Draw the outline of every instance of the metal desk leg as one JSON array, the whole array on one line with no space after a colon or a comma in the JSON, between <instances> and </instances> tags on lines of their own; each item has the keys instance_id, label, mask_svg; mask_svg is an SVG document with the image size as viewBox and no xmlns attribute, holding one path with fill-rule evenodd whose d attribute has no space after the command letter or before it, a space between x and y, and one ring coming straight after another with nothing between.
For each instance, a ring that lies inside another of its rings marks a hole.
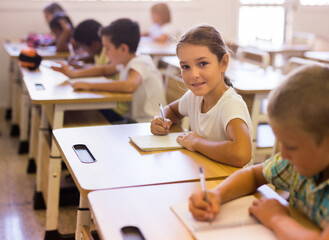
<instances>
[{"instance_id":1,"label":"metal desk leg","mask_svg":"<svg viewBox=\"0 0 329 240\"><path fill-rule=\"evenodd\" d=\"M42 156L43 136L45 131L48 131L48 124L46 114L45 105L42 105L41 108L40 127L39 125L38 142L37 162L36 181L36 191L34 195L34 209L45 209L45 202L42 193Z\"/></svg>"},{"instance_id":2,"label":"metal desk leg","mask_svg":"<svg viewBox=\"0 0 329 240\"><path fill-rule=\"evenodd\" d=\"M48 184L47 202L46 219L46 228L45 239L56 239L53 237L59 236L58 229L59 202L60 186L61 164L61 158L60 153L53 139L51 142L51 147L49 167ZM53 130L63 127L64 116L64 112L59 105L55 105L54 113Z\"/></svg>"},{"instance_id":3,"label":"metal desk leg","mask_svg":"<svg viewBox=\"0 0 329 240\"><path fill-rule=\"evenodd\" d=\"M13 82L11 96L11 107L12 111L11 120L11 125L12 123L10 135L13 136L17 136L19 135L19 131L17 111L17 98L18 90L20 82L18 81L20 81L19 76L20 78L17 68L17 64L14 64L14 69L13 78L14 76Z\"/></svg>"},{"instance_id":4,"label":"metal desk leg","mask_svg":"<svg viewBox=\"0 0 329 240\"><path fill-rule=\"evenodd\" d=\"M21 154L27 153L29 148L28 133L29 116L30 102L28 94L24 85L22 85L22 94L20 112L20 137L19 135L20 140L18 153Z\"/></svg>"},{"instance_id":5,"label":"metal desk leg","mask_svg":"<svg viewBox=\"0 0 329 240\"><path fill-rule=\"evenodd\" d=\"M36 121L38 117L37 114L37 107L36 105L32 105L31 108L31 113L30 130L29 147L28 162L27 173L35 173L36 171L36 166L35 159L36 161L34 150L35 146L37 146L36 139L37 141L36 134Z\"/></svg>"},{"instance_id":6,"label":"metal desk leg","mask_svg":"<svg viewBox=\"0 0 329 240\"><path fill-rule=\"evenodd\" d=\"M83 239L82 234L82 226L87 226L90 230L90 225L91 219L89 205L88 201L86 197L83 197L80 193L80 200L77 215L77 220L75 238L76 240L80 240Z\"/></svg>"}]
</instances>

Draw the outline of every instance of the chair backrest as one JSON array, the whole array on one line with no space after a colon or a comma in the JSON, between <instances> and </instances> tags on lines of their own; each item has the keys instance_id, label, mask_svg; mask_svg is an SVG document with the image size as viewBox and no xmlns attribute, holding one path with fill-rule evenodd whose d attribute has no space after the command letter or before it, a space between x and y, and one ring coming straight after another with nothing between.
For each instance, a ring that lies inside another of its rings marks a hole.
<instances>
[{"instance_id":1,"label":"chair backrest","mask_svg":"<svg viewBox=\"0 0 329 240\"><path fill-rule=\"evenodd\" d=\"M237 59L241 61L242 62L247 62L261 67L262 68L266 69L270 64L270 56L268 52L264 51L254 48L249 47L245 47L243 48L239 48L237 51Z\"/></svg>"},{"instance_id":2,"label":"chair backrest","mask_svg":"<svg viewBox=\"0 0 329 240\"><path fill-rule=\"evenodd\" d=\"M301 66L302 66L310 64L321 64L319 62L303 58L297 57L292 57L288 59L287 63L283 69L284 74L288 74L289 73L295 69Z\"/></svg>"},{"instance_id":3,"label":"chair backrest","mask_svg":"<svg viewBox=\"0 0 329 240\"><path fill-rule=\"evenodd\" d=\"M316 36L315 34L306 32L294 32L292 40L292 44L297 45L306 45L312 48L315 42Z\"/></svg>"}]
</instances>

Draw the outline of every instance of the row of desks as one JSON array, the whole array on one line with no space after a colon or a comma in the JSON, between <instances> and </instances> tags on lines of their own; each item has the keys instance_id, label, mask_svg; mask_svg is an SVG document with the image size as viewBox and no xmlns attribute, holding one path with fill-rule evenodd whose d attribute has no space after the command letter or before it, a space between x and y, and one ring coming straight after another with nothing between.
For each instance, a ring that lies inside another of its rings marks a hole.
<instances>
[{"instance_id":1,"label":"row of desks","mask_svg":"<svg viewBox=\"0 0 329 240\"><path fill-rule=\"evenodd\" d=\"M150 134L149 124L140 124L62 129L65 112L69 110L77 110L111 108L116 106L117 101L130 101L132 97L128 94L114 94L102 92L74 92L69 84L65 84L66 77L42 65L38 71L34 72L21 69L22 79L22 85L27 93L28 100L32 103L32 120L37 116L37 106L41 106L41 114L39 128L39 139L37 156L31 156L37 158L37 193L41 192L45 198L47 207L46 228L46 239L50 239L59 234L57 229L61 167L61 158L63 158L81 194L79 209L88 210L87 194L91 192L90 203L94 202L96 221L103 239L108 239L107 235L101 230L106 222L102 217L97 217L102 210L95 210L99 206L103 206L97 202L105 196L98 190L104 190L105 195L112 195L106 190L113 189L137 189L132 187L170 183L193 182L199 179L198 170L199 166L203 166L208 180L218 180L223 179L238 169L209 160L201 154L187 151L183 149L170 151L143 153L129 142L128 136ZM260 79L254 82L255 70L247 70L243 73L237 73L232 69L231 74L235 88L250 94L261 93L266 93L277 85L281 78L271 76L267 79L267 73L261 68L259 73ZM72 147L76 144L85 144L97 161L90 164L82 163L77 156ZM82 225L89 225L90 219L89 211L79 211L76 238L80 239ZM45 131L50 123L53 128L53 135L48 156L43 158L46 140L42 140ZM162 51L158 51L159 57L166 54ZM188 234L185 229L183 234L177 236L184 236ZM47 179L42 178L46 170ZM47 109L51 110L52 114L47 114ZM183 194L183 190L181 196L188 196L187 192ZM42 185L48 185L43 191ZM107 214L107 220L113 216ZM177 192L174 188L169 191ZM237 62L237 68L241 67ZM35 127L32 123L31 128Z\"/></svg>"}]
</instances>

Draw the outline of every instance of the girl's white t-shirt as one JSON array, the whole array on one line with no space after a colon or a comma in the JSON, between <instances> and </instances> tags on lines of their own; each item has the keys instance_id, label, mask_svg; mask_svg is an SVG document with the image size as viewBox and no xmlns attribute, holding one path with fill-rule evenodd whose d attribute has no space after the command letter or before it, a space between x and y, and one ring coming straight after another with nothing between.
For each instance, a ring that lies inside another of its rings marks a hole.
<instances>
[{"instance_id":1,"label":"girl's white t-shirt","mask_svg":"<svg viewBox=\"0 0 329 240\"><path fill-rule=\"evenodd\" d=\"M206 138L210 140L217 141L222 141L227 140L226 129L228 123L233 119L238 118L243 120L247 124L250 134L251 139L252 137L252 125L250 116L246 104L240 95L236 93L234 89L230 87L222 96L218 101L216 105L210 109L207 113L201 113L201 106L203 98L202 96L195 96L190 90L185 93L180 99L178 108L179 112L182 116L189 116L191 130Z\"/></svg>"},{"instance_id":2,"label":"girl's white t-shirt","mask_svg":"<svg viewBox=\"0 0 329 240\"><path fill-rule=\"evenodd\" d=\"M169 23L167 23L161 26L158 24L153 24L149 30L149 36L154 39L155 39L163 35L164 34L168 35L169 42L170 41L175 41L179 34L178 31L173 24Z\"/></svg>"}]
</instances>

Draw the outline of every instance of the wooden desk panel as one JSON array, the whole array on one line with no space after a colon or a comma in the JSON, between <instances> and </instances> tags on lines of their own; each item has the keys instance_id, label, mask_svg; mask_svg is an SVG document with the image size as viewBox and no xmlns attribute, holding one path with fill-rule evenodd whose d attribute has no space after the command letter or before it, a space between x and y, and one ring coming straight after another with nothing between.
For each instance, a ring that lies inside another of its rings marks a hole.
<instances>
[{"instance_id":1,"label":"wooden desk panel","mask_svg":"<svg viewBox=\"0 0 329 240\"><path fill-rule=\"evenodd\" d=\"M62 59L66 58L71 55L70 54L69 52L57 52L56 50L56 46L51 46L47 47L40 47L36 48L37 53L44 59ZM4 41L3 44L4 49L11 58L18 59L18 57L22 48L26 48L27 44L26 43L11 41Z\"/></svg>"},{"instance_id":2,"label":"wooden desk panel","mask_svg":"<svg viewBox=\"0 0 329 240\"><path fill-rule=\"evenodd\" d=\"M165 240L169 239L174 240L183 240L194 239L192 235L175 214L170 210L170 206L187 200L191 193L201 189L200 182L194 183L180 183L152 186L111 190L95 191L88 194L88 198L94 217L99 235L103 240L118 239L122 239L120 229L125 226L135 226L139 228L146 239L150 239ZM212 188L218 185L221 181L207 181L207 187Z\"/></svg>"},{"instance_id":3,"label":"wooden desk panel","mask_svg":"<svg viewBox=\"0 0 329 240\"><path fill-rule=\"evenodd\" d=\"M200 183L177 183L171 184L133 188L94 191L88 194L91 209L94 215L94 220L100 236L102 240L118 239L122 239L120 229L125 226L135 226L139 228L146 239L168 240L166 239L178 240L185 239L183 240L194 239L192 235L185 226L169 207L172 205L186 201L193 192L201 189ZM255 195L257 197L274 198L286 205L289 204L274 191L266 185L263 185ZM304 226L313 229L318 229L317 226L307 219L290 206L290 212L293 218ZM207 187L210 189L218 185L222 181L207 181Z\"/></svg>"},{"instance_id":4,"label":"wooden desk panel","mask_svg":"<svg viewBox=\"0 0 329 240\"><path fill-rule=\"evenodd\" d=\"M24 82L30 97L32 103L37 104L58 104L81 103L87 103L110 102L127 101L131 101L131 94L117 93L102 92L98 91L93 92L87 91L74 91L71 85L66 81L70 79L63 74L55 71L47 67L41 65L39 70L34 71L30 71L24 68L20 68L22 73ZM42 84L45 90L38 90L35 84Z\"/></svg>"},{"instance_id":5,"label":"wooden desk panel","mask_svg":"<svg viewBox=\"0 0 329 240\"><path fill-rule=\"evenodd\" d=\"M53 137L81 193L85 196L89 191L103 189L159 184L176 182L195 181L199 181L199 167L203 165L207 179L223 179L238 169L212 161L201 154L184 149L165 151L147 152L142 152L129 140L128 136L151 134L150 129L150 123L142 123L138 124L118 125L65 129L58 129L53 131ZM85 144L96 159L95 163L86 164L81 162L75 153L72 146L76 144Z\"/></svg>"}]
</instances>

